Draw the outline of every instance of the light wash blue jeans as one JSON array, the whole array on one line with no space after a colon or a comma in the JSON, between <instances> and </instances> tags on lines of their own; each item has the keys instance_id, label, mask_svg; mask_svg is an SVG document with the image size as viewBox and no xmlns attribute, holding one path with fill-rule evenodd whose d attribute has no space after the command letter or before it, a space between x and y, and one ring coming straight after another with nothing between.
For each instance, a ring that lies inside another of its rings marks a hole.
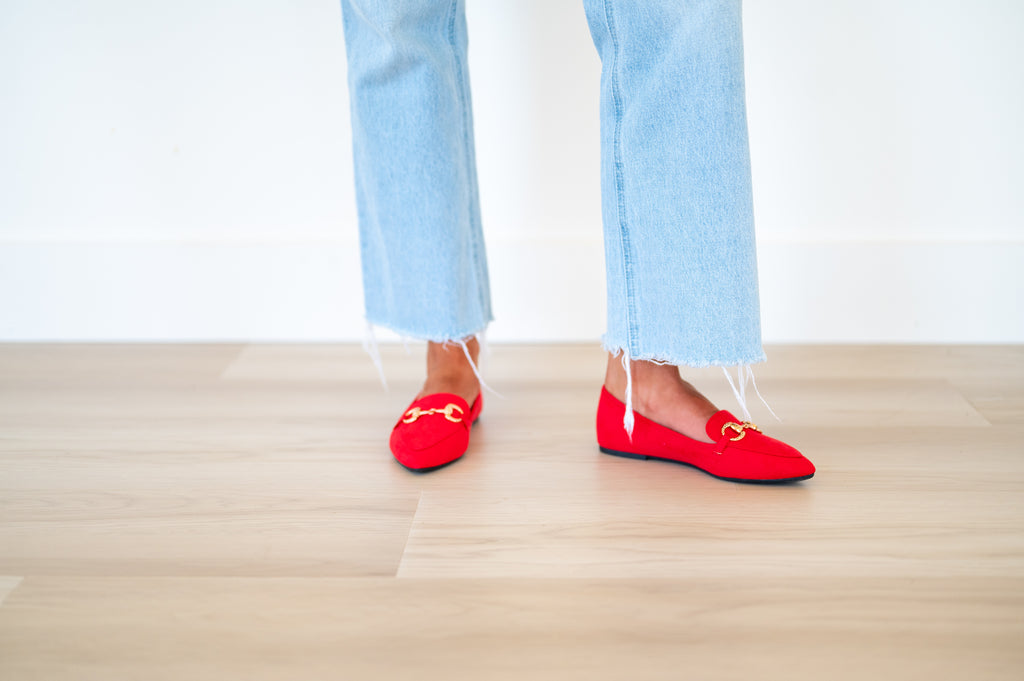
<instances>
[{"instance_id":1,"label":"light wash blue jeans","mask_svg":"<svg viewBox=\"0 0 1024 681\"><path fill-rule=\"evenodd\" d=\"M747 366L762 359L750 168L744 92L741 0L583 0L588 24L602 63L600 94L603 226L607 274L607 325L603 347L628 359L645 359L690 366ZM437 341L458 340L481 332L493 318L477 190L464 0L341 0L347 49L356 184L367 320L410 337Z\"/></svg>"}]
</instances>

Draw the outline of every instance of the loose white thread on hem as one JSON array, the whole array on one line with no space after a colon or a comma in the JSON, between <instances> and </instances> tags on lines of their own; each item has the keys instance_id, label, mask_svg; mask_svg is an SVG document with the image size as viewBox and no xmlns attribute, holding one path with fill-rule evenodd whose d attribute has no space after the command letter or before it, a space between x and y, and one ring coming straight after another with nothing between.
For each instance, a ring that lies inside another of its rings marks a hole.
<instances>
[{"instance_id":1,"label":"loose white thread on hem","mask_svg":"<svg viewBox=\"0 0 1024 681\"><path fill-rule=\"evenodd\" d=\"M370 357L377 371L383 387L389 391L372 323L366 319L365 330L362 345L363 349ZM477 362L474 362L470 354L465 340L454 340L450 339L444 341L444 346L454 342L461 347L470 366L472 371L482 387L503 400L504 396L489 386L484 380ZM480 347L480 360L490 352L486 339L485 333L482 331L467 338L477 337ZM400 338L408 355L410 351L407 338L403 334ZM483 361L479 361L480 367Z\"/></svg>"},{"instance_id":2,"label":"loose white thread on hem","mask_svg":"<svg viewBox=\"0 0 1024 681\"><path fill-rule=\"evenodd\" d=\"M745 382L742 378L743 372L743 365L737 366L737 380L735 383L727 368L723 366L722 369L741 409L744 420L751 422L752 418L747 406L745 396ZM736 386L738 381L739 387Z\"/></svg>"},{"instance_id":3,"label":"loose white thread on hem","mask_svg":"<svg viewBox=\"0 0 1024 681\"><path fill-rule=\"evenodd\" d=\"M478 340L480 351L478 361L478 366L483 374L484 359L490 357L490 348L487 339L486 330L481 330L476 336Z\"/></svg>"},{"instance_id":4,"label":"loose white thread on hem","mask_svg":"<svg viewBox=\"0 0 1024 681\"><path fill-rule=\"evenodd\" d=\"M739 405L746 421L751 421L752 417L747 406L746 383L750 382L758 398L777 421L782 422L782 420L771 407L760 392L757 386L753 371L749 364L741 364L737 367L737 377L735 381L726 367L721 367ZM635 422L635 416L632 403L632 397L633 379L631 369L631 359L627 349L623 348L621 362L626 373L625 406L625 411L623 419L623 426L631 443ZM657 364L672 364L668 361L657 360L644 360Z\"/></svg>"},{"instance_id":5,"label":"loose white thread on hem","mask_svg":"<svg viewBox=\"0 0 1024 681\"><path fill-rule=\"evenodd\" d=\"M632 442L632 435L635 423L635 419L632 404L632 378L629 354L627 349L623 349L622 364L626 374L625 405L625 411L623 421L623 425L628 437L629 441Z\"/></svg>"},{"instance_id":6,"label":"loose white thread on hem","mask_svg":"<svg viewBox=\"0 0 1024 681\"><path fill-rule=\"evenodd\" d=\"M378 347L373 329L372 323L367 319L363 341L363 348L370 356L379 375L382 384L385 390L389 392L389 389L383 369Z\"/></svg>"},{"instance_id":7,"label":"loose white thread on hem","mask_svg":"<svg viewBox=\"0 0 1024 681\"><path fill-rule=\"evenodd\" d=\"M746 421L751 421L752 417L747 406L746 397L746 384L748 380L752 383L754 389L757 396L776 420L783 421L772 409L760 392L757 387L752 368L747 364L737 366L737 378L735 382L727 368L723 366L722 369L731 388L740 406Z\"/></svg>"},{"instance_id":8,"label":"loose white thread on hem","mask_svg":"<svg viewBox=\"0 0 1024 681\"><path fill-rule=\"evenodd\" d=\"M449 341L445 341L445 345L449 342L454 342L460 345L469 364L481 387L487 390L498 397L503 399L505 397L492 388L485 382L477 365L473 360L468 349L468 347L465 340L461 340ZM479 335L478 338L479 343Z\"/></svg>"},{"instance_id":9,"label":"loose white thread on hem","mask_svg":"<svg viewBox=\"0 0 1024 681\"><path fill-rule=\"evenodd\" d=\"M746 369L756 394L761 401L771 414L777 421L782 422L782 420L774 411L763 397L759 391L754 377L754 373L750 366L746 364Z\"/></svg>"}]
</instances>

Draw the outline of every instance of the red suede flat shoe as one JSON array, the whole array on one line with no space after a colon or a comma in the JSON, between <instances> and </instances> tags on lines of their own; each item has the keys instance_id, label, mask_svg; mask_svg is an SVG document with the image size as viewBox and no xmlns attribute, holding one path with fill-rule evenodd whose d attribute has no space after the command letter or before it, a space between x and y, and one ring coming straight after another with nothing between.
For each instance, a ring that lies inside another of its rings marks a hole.
<instances>
[{"instance_id":1,"label":"red suede flat shoe","mask_svg":"<svg viewBox=\"0 0 1024 681\"><path fill-rule=\"evenodd\" d=\"M470 428L477 419L482 409L482 394L478 395L471 408L460 396L448 393L435 393L413 401L394 426L390 438L391 451L398 462L409 470L420 472L427 472L449 464L461 457L468 449Z\"/></svg>"},{"instance_id":2,"label":"red suede flat shoe","mask_svg":"<svg viewBox=\"0 0 1024 681\"><path fill-rule=\"evenodd\" d=\"M633 458L666 460L690 465L722 480L750 483L783 483L810 479L815 473L815 466L793 447L765 435L753 424L741 421L728 411L718 411L707 421L706 432L715 443L705 443L686 436L636 413L631 442L623 426L625 405L602 387L597 416L597 439L601 451L608 454Z\"/></svg>"}]
</instances>

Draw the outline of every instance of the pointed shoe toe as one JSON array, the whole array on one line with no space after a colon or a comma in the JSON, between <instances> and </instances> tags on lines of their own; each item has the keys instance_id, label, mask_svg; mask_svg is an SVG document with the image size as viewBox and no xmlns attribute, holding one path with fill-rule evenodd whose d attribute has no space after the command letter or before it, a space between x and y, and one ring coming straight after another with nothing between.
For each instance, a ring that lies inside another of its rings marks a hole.
<instances>
[{"instance_id":1,"label":"pointed shoe toe","mask_svg":"<svg viewBox=\"0 0 1024 681\"><path fill-rule=\"evenodd\" d=\"M706 424L706 431L712 443L703 442L686 436L636 413L632 439L623 428L624 404L602 388L597 417L597 436L600 450L605 453L633 458L666 460L689 465L720 479L736 482L767 484L793 482L809 479L815 472L815 466L796 449L785 443L765 435L754 424L742 421L726 410L716 412Z\"/></svg>"},{"instance_id":2,"label":"pointed shoe toe","mask_svg":"<svg viewBox=\"0 0 1024 681\"><path fill-rule=\"evenodd\" d=\"M482 407L482 395L478 395L471 406L462 398L457 395L448 393L434 393L413 401L396 422L390 437L390 448L396 460L407 469L418 472L427 472L449 464L463 456L468 448L471 427L478 417Z\"/></svg>"}]
</instances>

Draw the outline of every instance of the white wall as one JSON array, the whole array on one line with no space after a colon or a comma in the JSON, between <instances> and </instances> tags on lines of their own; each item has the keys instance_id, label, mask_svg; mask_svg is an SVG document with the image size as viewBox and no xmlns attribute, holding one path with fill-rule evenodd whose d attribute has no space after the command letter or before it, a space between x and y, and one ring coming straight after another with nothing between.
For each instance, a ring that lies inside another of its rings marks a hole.
<instances>
[{"instance_id":1,"label":"white wall","mask_svg":"<svg viewBox=\"0 0 1024 681\"><path fill-rule=\"evenodd\" d=\"M0 17L0 339L355 340L363 333L340 8L331 0L180 0L174 3L119 0L3 0ZM769 341L1024 342L1024 20L1024 4L1015 0L746 0L745 9L747 76L765 338ZM493 340L595 340L604 324L597 112L598 63L579 0L469 0L470 49L482 202L498 319L490 334Z\"/></svg>"}]
</instances>

